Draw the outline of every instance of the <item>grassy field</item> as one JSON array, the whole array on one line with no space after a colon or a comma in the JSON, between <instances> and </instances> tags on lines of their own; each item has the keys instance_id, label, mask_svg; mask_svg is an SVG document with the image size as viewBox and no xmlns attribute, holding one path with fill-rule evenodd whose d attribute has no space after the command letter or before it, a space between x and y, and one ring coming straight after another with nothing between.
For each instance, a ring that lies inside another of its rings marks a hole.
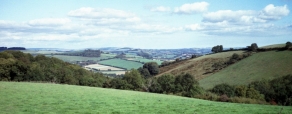
<instances>
[{"instance_id":1,"label":"grassy field","mask_svg":"<svg viewBox=\"0 0 292 114\"><path fill-rule=\"evenodd\" d=\"M21 50L21 52L25 53L29 53L35 55L40 54L47 55L51 55L53 53L62 53L64 52L54 51L47 51L43 50L39 51L31 50Z\"/></svg>"},{"instance_id":2,"label":"grassy field","mask_svg":"<svg viewBox=\"0 0 292 114\"><path fill-rule=\"evenodd\" d=\"M102 59L106 59L115 57L117 55L109 54L101 54L101 57L90 57L74 56L60 55L56 55L50 56L52 55L46 55L49 57L54 57L62 60L68 62L84 61L91 60L98 61Z\"/></svg>"},{"instance_id":3,"label":"grassy field","mask_svg":"<svg viewBox=\"0 0 292 114\"><path fill-rule=\"evenodd\" d=\"M133 69L131 68L137 69L138 69L138 68L143 66L143 64L137 62L124 60L120 59L108 59L110 60L105 60L98 62L101 64L109 65L118 67L125 68L128 70Z\"/></svg>"},{"instance_id":4,"label":"grassy field","mask_svg":"<svg viewBox=\"0 0 292 114\"><path fill-rule=\"evenodd\" d=\"M129 60L141 62L147 63L148 62L155 62L159 65L162 65L160 64L164 61L156 60L154 60L142 58L129 58L131 59L127 59Z\"/></svg>"},{"instance_id":5,"label":"grassy field","mask_svg":"<svg viewBox=\"0 0 292 114\"><path fill-rule=\"evenodd\" d=\"M106 74L110 74L123 75L127 72L125 71L101 71L101 73Z\"/></svg>"},{"instance_id":6,"label":"grassy field","mask_svg":"<svg viewBox=\"0 0 292 114\"><path fill-rule=\"evenodd\" d=\"M92 87L65 85L42 83L14 82L0 82L0 114L13 114L20 113L27 114L38 113L61 114L70 114L74 113L79 114L119 114L136 114L140 113L151 114L183 114L181 113L190 114L207 114L211 113L218 114L233 114L240 113L238 114L247 113L251 114L260 113L270 113L274 114L279 112L283 107L282 114L291 114L292 110L292 107L288 107L267 105L245 104L215 102L191 98L168 95L158 94L139 92L122 90L108 89Z\"/></svg>"},{"instance_id":7,"label":"grassy field","mask_svg":"<svg viewBox=\"0 0 292 114\"><path fill-rule=\"evenodd\" d=\"M118 68L114 67L108 66L97 64L90 64L92 65L83 66L86 68L84 69L91 70L94 68L94 69L98 69L102 71L97 71L102 73L105 74L114 74L118 75L125 74L126 71L123 69ZM111 71L108 71L108 69L111 69ZM120 71L117 71L118 70Z\"/></svg>"},{"instance_id":8,"label":"grassy field","mask_svg":"<svg viewBox=\"0 0 292 114\"><path fill-rule=\"evenodd\" d=\"M259 48L272 48L281 47L285 47L287 45L285 44L272 44L274 45L269 45L261 47Z\"/></svg>"},{"instance_id":9,"label":"grassy field","mask_svg":"<svg viewBox=\"0 0 292 114\"><path fill-rule=\"evenodd\" d=\"M284 76L290 74L292 74L292 67L291 69L292 63L292 51L269 51L267 52L263 52L257 53L232 65L218 72L203 79L199 81L201 86L207 89L211 88L215 85L222 83L227 83L233 85L243 84L247 84L253 81L265 79L273 79L277 77Z\"/></svg>"}]
</instances>

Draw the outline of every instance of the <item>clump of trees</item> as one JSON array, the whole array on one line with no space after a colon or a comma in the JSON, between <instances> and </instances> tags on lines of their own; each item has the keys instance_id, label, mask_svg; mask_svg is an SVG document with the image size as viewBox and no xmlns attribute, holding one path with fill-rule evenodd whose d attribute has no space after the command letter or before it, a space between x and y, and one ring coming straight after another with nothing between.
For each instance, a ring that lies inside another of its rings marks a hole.
<instances>
[{"instance_id":1,"label":"clump of trees","mask_svg":"<svg viewBox=\"0 0 292 114\"><path fill-rule=\"evenodd\" d=\"M291 106L292 104L292 75L286 75L288 76L281 77L268 81L269 80L256 81L251 83L247 85L237 85L233 86L223 83L225 84L219 84L215 86L212 89L208 90L212 93L216 94L215 96L209 93L198 96L198 98L202 98L206 99L211 100L226 102L250 103L254 103L267 104L267 102L271 104L275 104L282 105ZM205 96L212 96L212 98L208 97Z\"/></svg>"},{"instance_id":2,"label":"clump of trees","mask_svg":"<svg viewBox=\"0 0 292 114\"><path fill-rule=\"evenodd\" d=\"M288 49L292 47L292 43L288 41L286 44L285 48Z\"/></svg>"},{"instance_id":3,"label":"clump of trees","mask_svg":"<svg viewBox=\"0 0 292 114\"><path fill-rule=\"evenodd\" d=\"M115 78L110 81L110 85L109 87L117 89L132 90L141 91L145 90L144 79L140 74L138 70L133 69L125 73L124 77L120 78Z\"/></svg>"},{"instance_id":4,"label":"clump of trees","mask_svg":"<svg viewBox=\"0 0 292 114\"><path fill-rule=\"evenodd\" d=\"M193 76L187 73L188 74L181 74L177 76L175 76L168 74L161 76L157 78L153 78L148 80L149 85L149 92L159 93L170 94L174 94L189 97L194 97L199 94L203 93L204 91L199 85L198 81L195 80Z\"/></svg>"},{"instance_id":5,"label":"clump of trees","mask_svg":"<svg viewBox=\"0 0 292 114\"><path fill-rule=\"evenodd\" d=\"M216 45L218 46L214 46L211 51L214 53L222 52L223 50L223 46L221 45Z\"/></svg>"},{"instance_id":6,"label":"clump of trees","mask_svg":"<svg viewBox=\"0 0 292 114\"><path fill-rule=\"evenodd\" d=\"M159 67L157 63L155 62L147 62L149 63L145 63L143 66L143 67L138 68L138 70L140 73L144 78L148 78L158 74L159 72Z\"/></svg>"},{"instance_id":7,"label":"clump of trees","mask_svg":"<svg viewBox=\"0 0 292 114\"><path fill-rule=\"evenodd\" d=\"M148 59L152 59L153 57L148 53L144 52L140 52L136 54L139 56L141 56Z\"/></svg>"}]
</instances>

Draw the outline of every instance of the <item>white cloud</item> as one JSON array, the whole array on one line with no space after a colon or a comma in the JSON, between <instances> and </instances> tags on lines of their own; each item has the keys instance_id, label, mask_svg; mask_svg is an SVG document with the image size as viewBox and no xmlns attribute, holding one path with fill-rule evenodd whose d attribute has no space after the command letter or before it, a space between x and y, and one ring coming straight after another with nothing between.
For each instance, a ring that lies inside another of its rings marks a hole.
<instances>
[{"instance_id":1,"label":"white cloud","mask_svg":"<svg viewBox=\"0 0 292 114\"><path fill-rule=\"evenodd\" d=\"M258 19L258 18L254 16L257 15L257 12L250 10L240 10L236 11L228 10L221 10L214 12L210 12L203 15L203 22L210 22L214 23L226 21L234 23L244 23L244 24L248 23L261 22L265 22L265 20Z\"/></svg>"},{"instance_id":2,"label":"white cloud","mask_svg":"<svg viewBox=\"0 0 292 114\"><path fill-rule=\"evenodd\" d=\"M121 10L106 8L97 8L83 7L85 8L81 8L74 10L70 11L68 14L69 16L74 17L83 21L88 25L107 26L117 26L121 27L126 25L130 25L139 23L141 20L141 18L140 18L134 14L133 13Z\"/></svg>"},{"instance_id":3,"label":"white cloud","mask_svg":"<svg viewBox=\"0 0 292 114\"><path fill-rule=\"evenodd\" d=\"M70 23L71 21L70 19L64 18L45 18L41 19L37 19L29 21L28 24L32 26L58 26Z\"/></svg>"},{"instance_id":4,"label":"white cloud","mask_svg":"<svg viewBox=\"0 0 292 114\"><path fill-rule=\"evenodd\" d=\"M153 8L149 11L158 12L167 12L171 11L171 8L169 7L160 6L158 7Z\"/></svg>"},{"instance_id":5,"label":"white cloud","mask_svg":"<svg viewBox=\"0 0 292 114\"><path fill-rule=\"evenodd\" d=\"M171 27L162 25L158 25L150 24L140 23L142 24L132 25L134 26L129 26L128 30L129 28L132 32L141 33L147 33L162 34L169 33L167 34L177 32L182 30L182 28L178 27Z\"/></svg>"},{"instance_id":6,"label":"white cloud","mask_svg":"<svg viewBox=\"0 0 292 114\"><path fill-rule=\"evenodd\" d=\"M261 23L265 23L270 21L277 20L281 19L283 16L287 16L289 14L289 10L286 5L282 6L276 6L276 7L272 4L268 5L261 11L247 10L240 10L236 11L228 10L221 10L214 12L209 12L203 15L203 22L208 22L215 23L219 22L228 21L229 23L240 24L246 24Z\"/></svg>"},{"instance_id":7,"label":"white cloud","mask_svg":"<svg viewBox=\"0 0 292 114\"><path fill-rule=\"evenodd\" d=\"M235 11L229 10L221 10L213 12L204 13L202 23L191 24L185 26L185 30L192 31L198 31L211 35L217 35L234 36L240 35L247 36L268 36L282 34L290 34L288 33L284 33L282 32L287 32L288 27L281 27L273 24L272 21L276 21L289 14L289 10L286 5L282 6L275 6L271 4L266 6L263 10L258 11L252 10L239 10ZM272 31L274 32L269 32Z\"/></svg>"},{"instance_id":8,"label":"white cloud","mask_svg":"<svg viewBox=\"0 0 292 114\"><path fill-rule=\"evenodd\" d=\"M186 25L185 28L186 30L190 30L194 31L198 30L202 30L204 28L199 24L193 24L189 25Z\"/></svg>"},{"instance_id":9,"label":"white cloud","mask_svg":"<svg viewBox=\"0 0 292 114\"><path fill-rule=\"evenodd\" d=\"M68 15L73 17L88 18L126 18L132 17L136 16L132 13L121 10L112 9L108 8L101 8L97 9L89 7L85 7L81 8L78 8L80 9L70 11L68 14Z\"/></svg>"},{"instance_id":10,"label":"white cloud","mask_svg":"<svg viewBox=\"0 0 292 114\"><path fill-rule=\"evenodd\" d=\"M275 6L272 4L267 5L261 12L260 11L259 17L266 20L277 20L282 18L283 16L287 16L289 13L290 12L288 8L287 9L287 5L281 6Z\"/></svg>"},{"instance_id":11,"label":"white cloud","mask_svg":"<svg viewBox=\"0 0 292 114\"><path fill-rule=\"evenodd\" d=\"M275 35L279 33L285 34L282 31L286 32L288 28L289 27L280 27L273 24L272 21L276 21L289 14L289 10L286 5L282 6L275 6L271 4L266 6L266 7L259 11L251 10L239 10L235 11L231 10L219 10L214 12L210 12L203 14L203 18L202 23L191 24L185 26L185 30L198 31L200 31L206 34L219 35L236 35L263 36ZM269 32L272 31L274 32Z\"/></svg>"},{"instance_id":12,"label":"white cloud","mask_svg":"<svg viewBox=\"0 0 292 114\"><path fill-rule=\"evenodd\" d=\"M208 10L209 3L205 2L196 2L188 4L181 5L183 6L177 7L175 8L174 13L183 14L191 14L198 13L202 13Z\"/></svg>"}]
</instances>

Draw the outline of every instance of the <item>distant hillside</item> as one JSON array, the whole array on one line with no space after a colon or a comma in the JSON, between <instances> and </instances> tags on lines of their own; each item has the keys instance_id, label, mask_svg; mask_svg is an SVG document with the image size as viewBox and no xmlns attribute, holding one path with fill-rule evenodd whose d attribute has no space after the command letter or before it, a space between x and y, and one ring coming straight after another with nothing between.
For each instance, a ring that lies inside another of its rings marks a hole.
<instances>
[{"instance_id":1,"label":"distant hillside","mask_svg":"<svg viewBox=\"0 0 292 114\"><path fill-rule=\"evenodd\" d=\"M261 47L259 48L274 48L281 47L285 47L286 44L272 44L274 45L269 45Z\"/></svg>"},{"instance_id":2,"label":"distant hillside","mask_svg":"<svg viewBox=\"0 0 292 114\"><path fill-rule=\"evenodd\" d=\"M292 74L292 67L291 69L292 63L292 51L266 51L268 52L263 52L257 53L232 65L231 65L224 69L201 80L199 81L201 86L207 89L211 88L215 85L223 83L227 83L233 85L243 84L247 84L253 81L265 79L272 79L290 74Z\"/></svg>"},{"instance_id":3,"label":"distant hillside","mask_svg":"<svg viewBox=\"0 0 292 114\"><path fill-rule=\"evenodd\" d=\"M231 51L227 52L224 52L207 55L191 59L182 61L176 62L167 66L159 68L161 73L157 76L160 76L164 74L171 74L175 75L183 73L188 73L192 75L197 79L199 80L212 74L221 69L217 69L213 67L214 64L220 62L225 62L235 53L239 55L245 54L244 53L244 51Z\"/></svg>"},{"instance_id":4,"label":"distant hillside","mask_svg":"<svg viewBox=\"0 0 292 114\"><path fill-rule=\"evenodd\" d=\"M217 102L169 95L157 94L142 92L131 91L90 87L82 86L66 85L42 83L12 82L0 82L0 114L16 114L21 113L28 114L37 113L35 114L44 113L71 114L75 113L78 114L135 114L192 114L203 114L210 113L229 114L256 113L280 113L287 114L292 111L292 108L287 106L260 105Z\"/></svg>"}]
</instances>

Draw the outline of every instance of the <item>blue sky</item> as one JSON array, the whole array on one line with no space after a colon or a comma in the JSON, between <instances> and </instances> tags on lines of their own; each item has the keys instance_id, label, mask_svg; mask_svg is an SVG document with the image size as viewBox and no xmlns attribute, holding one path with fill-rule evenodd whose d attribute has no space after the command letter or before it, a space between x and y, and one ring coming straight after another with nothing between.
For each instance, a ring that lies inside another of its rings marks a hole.
<instances>
[{"instance_id":1,"label":"blue sky","mask_svg":"<svg viewBox=\"0 0 292 114\"><path fill-rule=\"evenodd\" d=\"M22 0L0 0L0 46L8 46L6 47L20 46L30 48L65 48L69 49L88 48L111 47L128 47L153 49L157 48L161 49L178 48L209 47L216 45L222 45L225 47L241 47L256 43L260 46L287 42L292 40L292 18L291 14L292 0L286 0L206 0L204 1L192 0L96 0Z\"/></svg>"}]
</instances>

